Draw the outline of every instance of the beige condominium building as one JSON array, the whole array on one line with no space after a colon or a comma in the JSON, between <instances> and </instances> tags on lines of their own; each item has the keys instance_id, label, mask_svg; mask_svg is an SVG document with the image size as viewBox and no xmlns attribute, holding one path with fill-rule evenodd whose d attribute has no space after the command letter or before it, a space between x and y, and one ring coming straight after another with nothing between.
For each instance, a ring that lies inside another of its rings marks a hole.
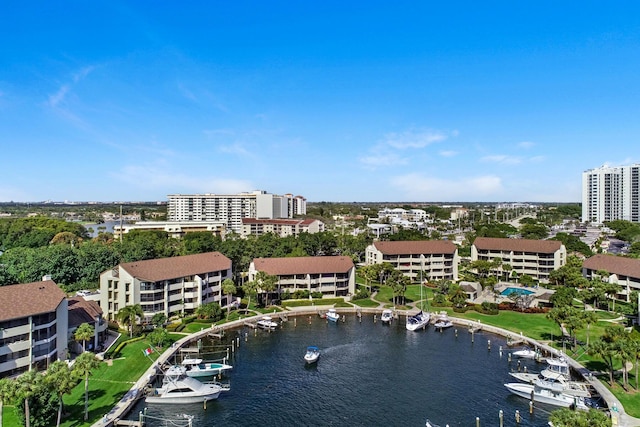
<instances>
[{"instance_id":1,"label":"beige condominium building","mask_svg":"<svg viewBox=\"0 0 640 427\"><path fill-rule=\"evenodd\" d=\"M502 264L495 269L501 271L506 263L519 276L525 274L542 283L547 283L551 272L565 265L567 256L566 248L560 241L500 238L477 237L474 242L471 249L471 262L479 260L492 261L500 259Z\"/></svg>"},{"instance_id":2,"label":"beige condominium building","mask_svg":"<svg viewBox=\"0 0 640 427\"><path fill-rule=\"evenodd\" d=\"M221 285L224 280L232 277L232 264L230 259L218 252L209 252L200 254L123 263L100 274L101 306L108 320L115 320L119 310L126 306L140 304L144 313L145 320L149 320L157 313L162 313L169 317L194 312L202 303L217 302L225 306L227 295L222 295Z\"/></svg>"},{"instance_id":3,"label":"beige condominium building","mask_svg":"<svg viewBox=\"0 0 640 427\"><path fill-rule=\"evenodd\" d=\"M325 230L324 223L316 219L265 219L243 218L241 234L243 237L254 236L259 236L268 233L272 233L279 237L296 236L304 232L311 234L322 232Z\"/></svg>"},{"instance_id":4,"label":"beige condominium building","mask_svg":"<svg viewBox=\"0 0 640 427\"><path fill-rule=\"evenodd\" d=\"M411 279L412 282L420 282L421 278L428 281L443 280L458 280L458 268L459 260L457 247L453 242L442 240L426 240L422 241L378 241L366 247L366 264L369 265L385 263L389 263L395 268Z\"/></svg>"},{"instance_id":5,"label":"beige condominium building","mask_svg":"<svg viewBox=\"0 0 640 427\"><path fill-rule=\"evenodd\" d=\"M250 263L248 280L255 280L257 273L263 271L269 275L277 277L277 291L293 293L300 290L306 290L312 293L322 292L323 296L332 297L349 296L355 292L355 267L351 258L346 256L319 256L315 257L256 258Z\"/></svg>"},{"instance_id":6,"label":"beige condominium building","mask_svg":"<svg viewBox=\"0 0 640 427\"><path fill-rule=\"evenodd\" d=\"M585 278L592 279L596 276L600 276L601 279L608 282L617 284L621 286L620 292L617 294L618 298L622 298L630 303L630 295L632 291L640 291L640 259L635 259L612 255L598 254L583 261L583 266L582 271Z\"/></svg>"},{"instance_id":7,"label":"beige condominium building","mask_svg":"<svg viewBox=\"0 0 640 427\"><path fill-rule=\"evenodd\" d=\"M0 377L13 377L33 368L46 369L49 363L67 357L67 338L68 316L67 300L65 294L56 283L51 280L37 282L4 286L0 286Z\"/></svg>"}]
</instances>

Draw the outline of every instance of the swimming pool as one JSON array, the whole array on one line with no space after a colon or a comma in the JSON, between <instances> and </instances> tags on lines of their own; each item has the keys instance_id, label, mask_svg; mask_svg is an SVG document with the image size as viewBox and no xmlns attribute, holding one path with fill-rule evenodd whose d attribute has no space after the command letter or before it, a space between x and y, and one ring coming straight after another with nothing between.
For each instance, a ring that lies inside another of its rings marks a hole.
<instances>
[{"instance_id":1,"label":"swimming pool","mask_svg":"<svg viewBox=\"0 0 640 427\"><path fill-rule=\"evenodd\" d=\"M535 292L526 289L514 287L508 287L503 292L502 290L501 295L506 296L511 295L509 294L514 293L522 295L529 295L534 293Z\"/></svg>"}]
</instances>

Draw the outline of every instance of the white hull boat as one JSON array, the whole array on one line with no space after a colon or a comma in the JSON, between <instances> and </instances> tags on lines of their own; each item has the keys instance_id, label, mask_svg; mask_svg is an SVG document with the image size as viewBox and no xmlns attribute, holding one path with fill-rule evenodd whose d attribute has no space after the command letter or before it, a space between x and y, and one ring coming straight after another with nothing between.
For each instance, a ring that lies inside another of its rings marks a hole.
<instances>
[{"instance_id":1,"label":"white hull boat","mask_svg":"<svg viewBox=\"0 0 640 427\"><path fill-rule=\"evenodd\" d=\"M407 317L406 324L406 329L410 331L415 331L428 325L430 320L430 314L421 311L415 315Z\"/></svg>"},{"instance_id":2,"label":"white hull boat","mask_svg":"<svg viewBox=\"0 0 640 427\"><path fill-rule=\"evenodd\" d=\"M182 366L173 366L166 371L162 386L152 390L152 394L148 395L145 399L146 403L156 403L179 404L200 403L211 400L217 399L220 393L226 389L217 384L211 383L203 383L193 378L186 375L186 369Z\"/></svg>"},{"instance_id":3,"label":"white hull boat","mask_svg":"<svg viewBox=\"0 0 640 427\"><path fill-rule=\"evenodd\" d=\"M337 322L340 316L336 311L335 309L329 309L326 314L326 318L330 321L335 322Z\"/></svg>"},{"instance_id":4,"label":"white hull boat","mask_svg":"<svg viewBox=\"0 0 640 427\"><path fill-rule=\"evenodd\" d=\"M526 347L511 353L516 357L526 359L534 359L538 356L538 352L528 347Z\"/></svg>"},{"instance_id":5,"label":"white hull boat","mask_svg":"<svg viewBox=\"0 0 640 427\"><path fill-rule=\"evenodd\" d=\"M317 346L308 346L306 352L304 356L304 359L307 364L312 364L317 362L320 356L320 352Z\"/></svg>"},{"instance_id":6,"label":"white hull boat","mask_svg":"<svg viewBox=\"0 0 640 427\"><path fill-rule=\"evenodd\" d=\"M210 362L194 358L186 358L182 361L182 365L186 368L186 375L192 377L209 377L218 375L225 371L233 368L232 366L224 363Z\"/></svg>"},{"instance_id":7,"label":"white hull boat","mask_svg":"<svg viewBox=\"0 0 640 427\"><path fill-rule=\"evenodd\" d=\"M560 385L551 384L546 381L538 380L533 384L517 383L508 383L503 385L512 393L526 399L531 399L533 395L533 401L551 405L569 408L572 407L579 409L587 410L588 408L582 396L575 396L564 392L564 388Z\"/></svg>"},{"instance_id":8,"label":"white hull boat","mask_svg":"<svg viewBox=\"0 0 640 427\"><path fill-rule=\"evenodd\" d=\"M453 322L449 319L448 314L445 312L441 312L438 316L434 324L434 327L439 329L443 329L448 328L453 326Z\"/></svg>"},{"instance_id":9,"label":"white hull boat","mask_svg":"<svg viewBox=\"0 0 640 427\"><path fill-rule=\"evenodd\" d=\"M273 321L273 319L269 316L264 316L259 320L257 321L257 325L259 328L272 330L275 329L279 326L277 322Z\"/></svg>"},{"instance_id":10,"label":"white hull boat","mask_svg":"<svg viewBox=\"0 0 640 427\"><path fill-rule=\"evenodd\" d=\"M387 324L391 323L393 319L393 311L389 309L384 309L381 315L381 319L382 323Z\"/></svg>"}]
</instances>

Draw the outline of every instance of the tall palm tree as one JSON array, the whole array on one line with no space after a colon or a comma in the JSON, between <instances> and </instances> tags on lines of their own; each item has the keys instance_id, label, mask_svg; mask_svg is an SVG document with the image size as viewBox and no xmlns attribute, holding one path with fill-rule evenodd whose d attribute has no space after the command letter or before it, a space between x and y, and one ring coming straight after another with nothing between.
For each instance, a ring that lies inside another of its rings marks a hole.
<instances>
[{"instance_id":1,"label":"tall palm tree","mask_svg":"<svg viewBox=\"0 0 640 427\"><path fill-rule=\"evenodd\" d=\"M73 372L76 376L80 378L84 378L85 384L85 390L84 421L88 420L88 394L89 378L91 371L99 366L100 362L93 353L85 352L76 358L73 368Z\"/></svg>"},{"instance_id":2,"label":"tall palm tree","mask_svg":"<svg viewBox=\"0 0 640 427\"><path fill-rule=\"evenodd\" d=\"M251 309L250 308L250 304L251 296L257 294L258 284L254 281L250 281L243 284L242 288L246 296L248 296L247 310Z\"/></svg>"},{"instance_id":3,"label":"tall palm tree","mask_svg":"<svg viewBox=\"0 0 640 427\"><path fill-rule=\"evenodd\" d=\"M136 304L123 307L117 312L116 318L121 322L128 325L130 330L130 337L133 337L133 327L136 322L136 317L143 317L144 313L140 304Z\"/></svg>"},{"instance_id":4,"label":"tall palm tree","mask_svg":"<svg viewBox=\"0 0 640 427\"><path fill-rule=\"evenodd\" d=\"M227 299L227 320L228 320L230 308L230 303L231 295L237 292L235 285L235 284L232 279L227 278L222 282L221 291L228 296Z\"/></svg>"},{"instance_id":5,"label":"tall palm tree","mask_svg":"<svg viewBox=\"0 0 640 427\"><path fill-rule=\"evenodd\" d=\"M14 390L15 386L14 381L7 378L0 378L0 427L4 426L3 425L3 421L2 417L3 413L3 406L4 402L8 402L12 400L14 395Z\"/></svg>"},{"instance_id":6,"label":"tall palm tree","mask_svg":"<svg viewBox=\"0 0 640 427\"><path fill-rule=\"evenodd\" d=\"M266 298L265 305L269 305L269 296L276 288L276 284L278 280L277 276L270 275L263 271L258 271L256 275L255 281L256 281L260 290L266 293Z\"/></svg>"},{"instance_id":7,"label":"tall palm tree","mask_svg":"<svg viewBox=\"0 0 640 427\"><path fill-rule=\"evenodd\" d=\"M92 325L88 323L83 323L79 325L74 334L75 340L82 342L83 352L86 351L86 342L94 337L95 331Z\"/></svg>"},{"instance_id":8,"label":"tall palm tree","mask_svg":"<svg viewBox=\"0 0 640 427\"><path fill-rule=\"evenodd\" d=\"M599 320L597 314L593 311L585 311L582 315L587 328L586 344L587 348L589 347L590 333L590 325L595 323Z\"/></svg>"},{"instance_id":9,"label":"tall palm tree","mask_svg":"<svg viewBox=\"0 0 640 427\"><path fill-rule=\"evenodd\" d=\"M76 376L72 375L72 370L66 362L58 360L54 362L50 365L44 378L45 383L52 392L58 397L59 404L56 427L59 427L61 422L61 417L63 409L63 396L71 392L78 382Z\"/></svg>"},{"instance_id":10,"label":"tall palm tree","mask_svg":"<svg viewBox=\"0 0 640 427\"><path fill-rule=\"evenodd\" d=\"M25 422L26 427L30 427L31 423L31 416L30 412L29 401L37 392L41 385L42 375L33 369L32 371L28 371L19 376L16 380L15 389L15 397L20 400L24 400Z\"/></svg>"}]
</instances>

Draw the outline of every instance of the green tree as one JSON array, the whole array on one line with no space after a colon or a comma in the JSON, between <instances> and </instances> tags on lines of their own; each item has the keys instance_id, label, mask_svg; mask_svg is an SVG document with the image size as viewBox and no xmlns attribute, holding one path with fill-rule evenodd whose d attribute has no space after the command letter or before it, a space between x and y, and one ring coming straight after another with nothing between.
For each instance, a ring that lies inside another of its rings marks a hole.
<instances>
[{"instance_id":1,"label":"green tree","mask_svg":"<svg viewBox=\"0 0 640 427\"><path fill-rule=\"evenodd\" d=\"M169 341L169 334L165 328L158 327L148 334L147 337L151 344L157 347L163 347L164 343Z\"/></svg>"},{"instance_id":2,"label":"green tree","mask_svg":"<svg viewBox=\"0 0 640 427\"><path fill-rule=\"evenodd\" d=\"M78 377L84 379L84 385L85 383L84 392L85 401L84 408L84 420L88 421L88 400L89 376L91 375L91 371L99 367L100 362L93 353L88 352L84 352L77 357L73 366L73 373Z\"/></svg>"},{"instance_id":3,"label":"green tree","mask_svg":"<svg viewBox=\"0 0 640 427\"><path fill-rule=\"evenodd\" d=\"M590 335L590 325L593 324L597 323L598 319L598 317L594 311L584 311L582 315L587 329L586 344L587 348L589 347Z\"/></svg>"},{"instance_id":4,"label":"green tree","mask_svg":"<svg viewBox=\"0 0 640 427\"><path fill-rule=\"evenodd\" d=\"M14 395L18 400L23 402L25 423L26 427L30 427L32 419L31 414L30 401L39 391L42 387L42 375L33 369L24 373L17 378L14 391Z\"/></svg>"},{"instance_id":5,"label":"green tree","mask_svg":"<svg viewBox=\"0 0 640 427\"><path fill-rule=\"evenodd\" d=\"M464 306L466 303L467 295L464 291L459 284L453 283L450 287L448 293L448 297L451 302L454 306L459 308Z\"/></svg>"},{"instance_id":6,"label":"green tree","mask_svg":"<svg viewBox=\"0 0 640 427\"><path fill-rule=\"evenodd\" d=\"M248 298L247 307L248 311L250 309L250 305L251 297L257 295L258 284L254 281L247 281L249 282L245 282L242 286L242 289L244 293Z\"/></svg>"},{"instance_id":7,"label":"green tree","mask_svg":"<svg viewBox=\"0 0 640 427\"><path fill-rule=\"evenodd\" d=\"M163 313L162 312L158 312L153 315L150 323L156 327L160 327L164 325L167 320L167 316Z\"/></svg>"},{"instance_id":8,"label":"green tree","mask_svg":"<svg viewBox=\"0 0 640 427\"><path fill-rule=\"evenodd\" d=\"M230 302L232 295L236 293L237 291L235 284L232 279L226 278L228 279L223 280L221 287L221 291L225 294L227 295L227 318L228 320L230 310L231 302Z\"/></svg>"},{"instance_id":9,"label":"green tree","mask_svg":"<svg viewBox=\"0 0 640 427\"><path fill-rule=\"evenodd\" d=\"M200 305L196 310L195 313L200 319L210 319L214 321L219 320L222 316L222 310L218 302L211 302Z\"/></svg>"},{"instance_id":10,"label":"green tree","mask_svg":"<svg viewBox=\"0 0 640 427\"><path fill-rule=\"evenodd\" d=\"M117 312L116 318L122 323L129 326L130 332L130 337L133 337L133 332L134 326L137 322L137 317L142 318L144 313L140 304L136 304L123 307Z\"/></svg>"},{"instance_id":11,"label":"green tree","mask_svg":"<svg viewBox=\"0 0 640 427\"><path fill-rule=\"evenodd\" d=\"M58 409L56 427L60 426L63 409L63 396L70 393L78 383L78 379L72 373L72 371L68 364L64 361L54 361L49 367L44 378L45 383L49 389L58 397Z\"/></svg>"},{"instance_id":12,"label":"green tree","mask_svg":"<svg viewBox=\"0 0 640 427\"><path fill-rule=\"evenodd\" d=\"M83 323L79 325L74 333L74 339L79 342L82 342L83 352L86 351L86 341L90 340L94 337L95 331L93 326L88 323Z\"/></svg>"},{"instance_id":13,"label":"green tree","mask_svg":"<svg viewBox=\"0 0 640 427\"><path fill-rule=\"evenodd\" d=\"M0 378L0 427L3 427L3 406L5 402L12 402L14 395L14 381L10 379L6 378Z\"/></svg>"},{"instance_id":14,"label":"green tree","mask_svg":"<svg viewBox=\"0 0 640 427\"><path fill-rule=\"evenodd\" d=\"M611 425L611 421L604 412L594 409L590 409L587 411L577 411L566 408L552 411L549 418L554 427L608 427Z\"/></svg>"},{"instance_id":15,"label":"green tree","mask_svg":"<svg viewBox=\"0 0 640 427\"><path fill-rule=\"evenodd\" d=\"M263 271L258 271L256 274L255 281L260 291L265 293L266 302L265 305L269 305L269 296L276 288L276 284L278 280L277 276L271 275Z\"/></svg>"},{"instance_id":16,"label":"green tree","mask_svg":"<svg viewBox=\"0 0 640 427\"><path fill-rule=\"evenodd\" d=\"M577 291L574 287L559 286L556 291L550 298L550 302L556 307L570 306L577 295Z\"/></svg>"}]
</instances>

